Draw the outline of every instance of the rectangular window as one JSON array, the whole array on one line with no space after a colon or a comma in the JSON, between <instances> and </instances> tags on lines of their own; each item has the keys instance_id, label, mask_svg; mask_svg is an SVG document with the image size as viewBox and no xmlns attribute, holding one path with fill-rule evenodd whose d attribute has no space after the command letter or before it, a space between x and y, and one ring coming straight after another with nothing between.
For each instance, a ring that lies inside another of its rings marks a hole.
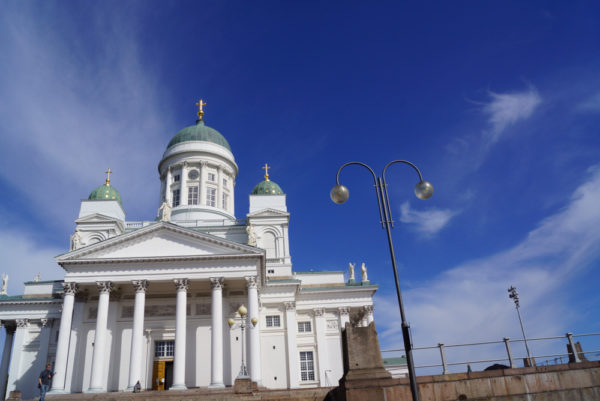
<instances>
[{"instance_id":1,"label":"rectangular window","mask_svg":"<svg viewBox=\"0 0 600 401\"><path fill-rule=\"evenodd\" d=\"M312 331L311 322L307 321L303 322L298 322L298 332L301 333L309 333Z\"/></svg>"},{"instance_id":2,"label":"rectangular window","mask_svg":"<svg viewBox=\"0 0 600 401\"><path fill-rule=\"evenodd\" d=\"M228 182L226 178L223 178L223 186L226 187L227 187Z\"/></svg>"},{"instance_id":3,"label":"rectangular window","mask_svg":"<svg viewBox=\"0 0 600 401\"><path fill-rule=\"evenodd\" d=\"M227 193L223 193L222 196L222 207L223 209L227 209L228 207L228 201L229 195Z\"/></svg>"},{"instance_id":4,"label":"rectangular window","mask_svg":"<svg viewBox=\"0 0 600 401\"><path fill-rule=\"evenodd\" d=\"M173 357L174 355L174 341L157 341L155 344L155 357Z\"/></svg>"},{"instance_id":5,"label":"rectangular window","mask_svg":"<svg viewBox=\"0 0 600 401\"><path fill-rule=\"evenodd\" d=\"M209 172L208 175L208 180L214 182L216 181L216 177L215 173L213 173Z\"/></svg>"},{"instance_id":6,"label":"rectangular window","mask_svg":"<svg viewBox=\"0 0 600 401\"><path fill-rule=\"evenodd\" d=\"M188 188L188 205L198 205L198 199L199 189L197 186L193 186Z\"/></svg>"},{"instance_id":7,"label":"rectangular window","mask_svg":"<svg viewBox=\"0 0 600 401\"><path fill-rule=\"evenodd\" d=\"M301 381L315 381L313 352L311 351L302 352L300 352L300 363Z\"/></svg>"},{"instance_id":8,"label":"rectangular window","mask_svg":"<svg viewBox=\"0 0 600 401\"><path fill-rule=\"evenodd\" d=\"M280 316L278 315L275 315L271 316L266 316L266 327L280 327Z\"/></svg>"},{"instance_id":9,"label":"rectangular window","mask_svg":"<svg viewBox=\"0 0 600 401\"><path fill-rule=\"evenodd\" d=\"M207 188L207 197L206 202L207 206L210 206L215 207L216 205L216 189L214 188L209 188L211 187Z\"/></svg>"},{"instance_id":10,"label":"rectangular window","mask_svg":"<svg viewBox=\"0 0 600 401\"><path fill-rule=\"evenodd\" d=\"M173 198L172 202L172 206L175 207L179 206L180 204L180 189L177 189L172 191Z\"/></svg>"},{"instance_id":11,"label":"rectangular window","mask_svg":"<svg viewBox=\"0 0 600 401\"><path fill-rule=\"evenodd\" d=\"M180 175L174 175L173 178L173 182L180 182Z\"/></svg>"}]
</instances>

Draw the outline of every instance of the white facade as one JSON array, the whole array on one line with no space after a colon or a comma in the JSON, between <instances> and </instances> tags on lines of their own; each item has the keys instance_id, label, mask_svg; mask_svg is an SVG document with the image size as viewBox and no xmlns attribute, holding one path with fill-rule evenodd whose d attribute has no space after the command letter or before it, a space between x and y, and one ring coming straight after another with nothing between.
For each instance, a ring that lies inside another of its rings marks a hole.
<instances>
[{"instance_id":1,"label":"white facade","mask_svg":"<svg viewBox=\"0 0 600 401\"><path fill-rule=\"evenodd\" d=\"M234 187L238 169L232 153L222 145L208 141L187 140L168 148L159 164L161 213L155 221L127 222L119 200L89 199L82 202L70 251L55 258L65 271L64 280L25 283L25 293L20 296L0 295L0 318L7 334L0 370L0 396L19 388L25 399L37 396L36 379L46 363L52 363L55 374L51 390L56 393L127 391L139 381L143 389L154 390L231 386L240 371L244 341L246 366L253 381L268 388L292 388L336 385L343 374L341 342L341 329L347 322L361 326L373 320L373 295L378 287L367 282L346 282L343 271L331 272L293 271L290 251L288 226L290 217L284 194L251 194L246 220L237 220L234 214ZM241 319L235 312L242 303L249 310L244 340L238 325L230 329L227 318ZM173 194L180 196L179 202L174 202ZM216 203L211 203L213 189Z\"/></svg>"}]
</instances>

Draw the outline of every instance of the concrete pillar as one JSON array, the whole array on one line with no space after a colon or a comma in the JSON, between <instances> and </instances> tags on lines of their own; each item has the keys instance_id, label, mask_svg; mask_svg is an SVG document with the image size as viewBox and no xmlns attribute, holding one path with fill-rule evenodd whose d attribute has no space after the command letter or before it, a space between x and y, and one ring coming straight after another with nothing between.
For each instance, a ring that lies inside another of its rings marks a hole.
<instances>
[{"instance_id":1,"label":"concrete pillar","mask_svg":"<svg viewBox=\"0 0 600 401\"><path fill-rule=\"evenodd\" d=\"M212 291L211 331L211 382L209 386L213 388L218 387L224 387L223 374L224 370L223 365L223 317L222 292L224 281L224 277L219 277L215 278L210 278Z\"/></svg>"},{"instance_id":2,"label":"concrete pillar","mask_svg":"<svg viewBox=\"0 0 600 401\"><path fill-rule=\"evenodd\" d=\"M341 330L345 329L346 323L350 323L350 309L347 307L341 307L337 310L339 310L340 324L340 328Z\"/></svg>"},{"instance_id":3,"label":"concrete pillar","mask_svg":"<svg viewBox=\"0 0 600 401\"><path fill-rule=\"evenodd\" d=\"M286 314L285 312L286 320L286 337L289 361L288 366L288 380L289 388L299 388L299 356L298 354L296 337L297 333L296 306L295 302L285 302Z\"/></svg>"},{"instance_id":4,"label":"concrete pillar","mask_svg":"<svg viewBox=\"0 0 600 401\"><path fill-rule=\"evenodd\" d=\"M374 321L374 305L367 305L363 307L365 308L364 309L366 317L366 324L365 328L367 326Z\"/></svg>"},{"instance_id":5,"label":"concrete pillar","mask_svg":"<svg viewBox=\"0 0 600 401\"><path fill-rule=\"evenodd\" d=\"M181 169L180 184L181 192L180 205L188 205L187 174L187 162L183 162Z\"/></svg>"},{"instance_id":6,"label":"concrete pillar","mask_svg":"<svg viewBox=\"0 0 600 401\"><path fill-rule=\"evenodd\" d=\"M5 328L5 340L2 357L2 360L0 364L0 397L3 401L5 398L8 377L9 363L11 355L13 345L13 341L15 330L15 326L7 326L4 320L3 324Z\"/></svg>"},{"instance_id":7,"label":"concrete pillar","mask_svg":"<svg viewBox=\"0 0 600 401\"><path fill-rule=\"evenodd\" d=\"M112 288L112 284L109 280L104 282L97 282L99 293L98 307L97 311L96 324L92 362L90 385L88 392L105 392L106 377L104 376L105 364L107 358L106 349L107 329L110 292Z\"/></svg>"},{"instance_id":8,"label":"concrete pillar","mask_svg":"<svg viewBox=\"0 0 600 401\"><path fill-rule=\"evenodd\" d=\"M175 344L174 369L173 378L173 384L170 389L173 390L177 390L186 389L185 380L185 367L186 345L186 337L187 331L186 327L187 313L187 299L188 279L176 279L174 282L177 290L176 303L176 321Z\"/></svg>"},{"instance_id":9,"label":"concrete pillar","mask_svg":"<svg viewBox=\"0 0 600 401\"><path fill-rule=\"evenodd\" d=\"M132 391L137 382L142 380L142 355L144 343L144 334L143 336L144 320L145 297L148 284L147 280L131 281L136 291L135 295L133 323L131 343L130 364L128 391Z\"/></svg>"},{"instance_id":10,"label":"concrete pillar","mask_svg":"<svg viewBox=\"0 0 600 401\"><path fill-rule=\"evenodd\" d=\"M260 322L257 283L257 276L251 276L245 278L247 282L248 298L248 327L248 364L250 376L252 381L260 385L262 381L261 372L260 339ZM251 323L252 317L256 319L256 326Z\"/></svg>"},{"instance_id":11,"label":"concrete pillar","mask_svg":"<svg viewBox=\"0 0 600 401\"><path fill-rule=\"evenodd\" d=\"M165 199L168 205L172 206L173 207L171 188L172 178L171 166L169 166L167 170L166 180L165 185Z\"/></svg>"},{"instance_id":12,"label":"concrete pillar","mask_svg":"<svg viewBox=\"0 0 600 401\"><path fill-rule=\"evenodd\" d=\"M17 326L14 338L12 356L9 366L8 379L6 394L8 394L12 391L17 390L16 385L21 377L21 366L23 346L26 335L29 329L29 319L17 319L16 322Z\"/></svg>"},{"instance_id":13,"label":"concrete pillar","mask_svg":"<svg viewBox=\"0 0 600 401\"><path fill-rule=\"evenodd\" d=\"M200 165L200 177L199 200L199 205L204 206L206 206L206 182L208 177L207 174L207 166L208 166L207 162L203 161L202 161Z\"/></svg>"},{"instance_id":14,"label":"concrete pillar","mask_svg":"<svg viewBox=\"0 0 600 401\"><path fill-rule=\"evenodd\" d=\"M65 383L70 340L73 311L75 294L77 290L77 284L72 282L63 283L64 297L60 322L59 332L54 369L54 375L52 379L52 387L50 393L65 393Z\"/></svg>"},{"instance_id":15,"label":"concrete pillar","mask_svg":"<svg viewBox=\"0 0 600 401\"><path fill-rule=\"evenodd\" d=\"M324 309L318 308L314 309L315 323L315 327L317 343L318 366L320 385L324 386L326 382L326 378L325 374L327 369L329 369L328 363L327 346L325 338L325 333L326 325L324 313Z\"/></svg>"},{"instance_id":16,"label":"concrete pillar","mask_svg":"<svg viewBox=\"0 0 600 401\"><path fill-rule=\"evenodd\" d=\"M52 324L52 320L44 318L40 320L40 328L41 328L39 340L39 349L37 359L35 363L35 372L40 372L45 369L46 363L48 363L48 351L49 345L50 335Z\"/></svg>"}]
</instances>

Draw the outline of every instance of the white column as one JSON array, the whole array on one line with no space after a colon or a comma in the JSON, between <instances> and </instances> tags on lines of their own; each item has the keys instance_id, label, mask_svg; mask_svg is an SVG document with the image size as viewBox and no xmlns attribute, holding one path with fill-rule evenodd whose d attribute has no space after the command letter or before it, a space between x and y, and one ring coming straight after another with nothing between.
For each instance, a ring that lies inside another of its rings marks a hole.
<instances>
[{"instance_id":1,"label":"white column","mask_svg":"<svg viewBox=\"0 0 600 401\"><path fill-rule=\"evenodd\" d=\"M186 389L185 380L185 367L186 345L186 330L187 308L187 299L188 279L176 279L174 282L177 289L176 304L176 321L175 344L174 369L173 378L173 384L170 389L173 390L177 390Z\"/></svg>"},{"instance_id":2,"label":"white column","mask_svg":"<svg viewBox=\"0 0 600 401\"><path fill-rule=\"evenodd\" d=\"M216 205L218 208L222 208L226 210L226 208L223 208L222 201L223 188L222 179L222 166L219 165L217 168L217 200Z\"/></svg>"},{"instance_id":3,"label":"white column","mask_svg":"<svg viewBox=\"0 0 600 401\"><path fill-rule=\"evenodd\" d=\"M112 288L112 284L109 280L104 282L97 282L99 293L98 307L97 311L96 324L92 362L90 385L88 392L105 392L106 377L104 377L105 363L108 356L106 353L106 343L108 315L110 292Z\"/></svg>"},{"instance_id":4,"label":"white column","mask_svg":"<svg viewBox=\"0 0 600 401\"><path fill-rule=\"evenodd\" d=\"M144 322L145 297L148 284L147 280L137 280L132 282L136 292L135 294L133 322L131 343L130 364L128 391L132 391L137 382L142 380L142 355L144 340L143 332Z\"/></svg>"},{"instance_id":5,"label":"white column","mask_svg":"<svg viewBox=\"0 0 600 401\"><path fill-rule=\"evenodd\" d=\"M346 326L347 325L345 324L350 322L350 309L347 307L341 307L337 310L339 310L340 322L340 330L344 330Z\"/></svg>"},{"instance_id":6,"label":"white column","mask_svg":"<svg viewBox=\"0 0 600 401\"><path fill-rule=\"evenodd\" d=\"M363 307L366 315L367 325L367 326L372 322L374 321L374 314L373 316L374 309L374 305L367 305Z\"/></svg>"},{"instance_id":7,"label":"white column","mask_svg":"<svg viewBox=\"0 0 600 401\"><path fill-rule=\"evenodd\" d=\"M181 193L180 202L181 205L188 205L187 180L187 162L183 162L181 169L180 184L181 191L179 192Z\"/></svg>"},{"instance_id":8,"label":"white column","mask_svg":"<svg viewBox=\"0 0 600 401\"><path fill-rule=\"evenodd\" d=\"M22 354L24 342L27 333L29 329L29 319L17 319L16 321L17 327L16 332L14 337L12 357L9 365L8 380L6 394L8 394L14 390L20 390L20 388L17 389L17 383L21 378L22 373L21 368Z\"/></svg>"},{"instance_id":9,"label":"white column","mask_svg":"<svg viewBox=\"0 0 600 401\"><path fill-rule=\"evenodd\" d=\"M172 179L171 166L169 166L167 170L166 180L165 185L165 200L169 206L173 207L171 192L170 188L171 186Z\"/></svg>"},{"instance_id":10,"label":"white column","mask_svg":"<svg viewBox=\"0 0 600 401\"><path fill-rule=\"evenodd\" d=\"M257 285L257 276L251 276L245 278L247 282L248 296L248 313L247 317L248 329L248 366L251 380L259 385L261 384L261 371L260 348L260 322L258 296ZM252 325L251 319L255 317L257 321L256 325Z\"/></svg>"},{"instance_id":11,"label":"white column","mask_svg":"<svg viewBox=\"0 0 600 401\"><path fill-rule=\"evenodd\" d=\"M69 345L71 332L71 324L72 320L75 294L77 290L77 284L72 282L63 283L64 297L60 322L59 332L54 369L54 375L52 379L52 384L51 393L65 393L65 384Z\"/></svg>"},{"instance_id":12,"label":"white column","mask_svg":"<svg viewBox=\"0 0 600 401\"><path fill-rule=\"evenodd\" d=\"M11 355L15 330L15 326L6 326L6 322L4 320L3 324L6 332L1 364L0 365L0 399L4 400L6 392L5 392L7 384L8 376L9 363Z\"/></svg>"},{"instance_id":13,"label":"white column","mask_svg":"<svg viewBox=\"0 0 600 401\"><path fill-rule=\"evenodd\" d=\"M288 352L288 368L289 388L299 388L299 374L298 369L299 367L297 345L296 339L297 333L296 306L295 302L285 302L286 312L286 336Z\"/></svg>"},{"instance_id":14,"label":"white column","mask_svg":"<svg viewBox=\"0 0 600 401\"><path fill-rule=\"evenodd\" d=\"M318 308L314 309L315 321L315 325L317 344L318 365L320 384L322 386L324 386L326 382L325 371L329 368L328 364L327 351L327 346L325 338L325 322L324 309Z\"/></svg>"},{"instance_id":15,"label":"white column","mask_svg":"<svg viewBox=\"0 0 600 401\"><path fill-rule=\"evenodd\" d=\"M204 206L206 206L206 192L207 170L207 162L203 161L200 165L200 177L199 200L199 205Z\"/></svg>"},{"instance_id":16,"label":"white column","mask_svg":"<svg viewBox=\"0 0 600 401\"><path fill-rule=\"evenodd\" d=\"M50 335L52 323L52 319L42 318L40 321L40 325L39 348L37 359L35 363L35 371L40 372L45 369L46 363L48 363L48 352Z\"/></svg>"},{"instance_id":17,"label":"white column","mask_svg":"<svg viewBox=\"0 0 600 401\"><path fill-rule=\"evenodd\" d=\"M222 295L222 290L224 282L224 277L219 277L217 278L210 278L211 283L212 293L211 338L211 382L209 387L224 387L223 376L223 318Z\"/></svg>"}]
</instances>

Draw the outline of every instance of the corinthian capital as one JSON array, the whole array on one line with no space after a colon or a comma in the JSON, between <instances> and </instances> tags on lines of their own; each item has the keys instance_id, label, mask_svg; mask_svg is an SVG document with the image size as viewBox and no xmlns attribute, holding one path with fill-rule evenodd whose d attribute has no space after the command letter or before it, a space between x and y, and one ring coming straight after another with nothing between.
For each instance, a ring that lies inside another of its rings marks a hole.
<instances>
[{"instance_id":1,"label":"corinthian capital","mask_svg":"<svg viewBox=\"0 0 600 401\"><path fill-rule=\"evenodd\" d=\"M350 311L350 308L346 307L341 307L339 308L338 308L340 316L349 315Z\"/></svg>"},{"instance_id":2,"label":"corinthian capital","mask_svg":"<svg viewBox=\"0 0 600 401\"><path fill-rule=\"evenodd\" d=\"M136 292L146 292L148 285L148 281L146 280L133 280L132 283L134 287Z\"/></svg>"},{"instance_id":3,"label":"corinthian capital","mask_svg":"<svg viewBox=\"0 0 600 401\"><path fill-rule=\"evenodd\" d=\"M18 328L27 328L29 325L29 319L16 319L16 323Z\"/></svg>"},{"instance_id":4,"label":"corinthian capital","mask_svg":"<svg viewBox=\"0 0 600 401\"><path fill-rule=\"evenodd\" d=\"M284 302L286 310L291 311L297 310L296 309L296 303L292 301L288 302Z\"/></svg>"},{"instance_id":5,"label":"corinthian capital","mask_svg":"<svg viewBox=\"0 0 600 401\"><path fill-rule=\"evenodd\" d=\"M188 289L189 284L188 279L175 279L174 282L177 291L187 291Z\"/></svg>"},{"instance_id":6,"label":"corinthian capital","mask_svg":"<svg viewBox=\"0 0 600 401\"><path fill-rule=\"evenodd\" d=\"M211 287L213 290L218 289L222 289L224 285L224 277L210 277Z\"/></svg>"},{"instance_id":7,"label":"corinthian capital","mask_svg":"<svg viewBox=\"0 0 600 401\"><path fill-rule=\"evenodd\" d=\"M368 314L373 314L374 309L374 305L367 305L363 307L364 311Z\"/></svg>"},{"instance_id":8,"label":"corinthian capital","mask_svg":"<svg viewBox=\"0 0 600 401\"><path fill-rule=\"evenodd\" d=\"M314 310L314 315L318 317L324 315L324 309L322 308L317 308L315 309Z\"/></svg>"},{"instance_id":9,"label":"corinthian capital","mask_svg":"<svg viewBox=\"0 0 600 401\"><path fill-rule=\"evenodd\" d=\"M63 283L64 296L65 295L75 295L78 289L78 287L77 283L73 282L65 282L67 283Z\"/></svg>"},{"instance_id":10,"label":"corinthian capital","mask_svg":"<svg viewBox=\"0 0 600 401\"><path fill-rule=\"evenodd\" d=\"M257 287L257 277L255 276L246 276L245 279L247 283L247 288L250 289L256 289Z\"/></svg>"},{"instance_id":11,"label":"corinthian capital","mask_svg":"<svg viewBox=\"0 0 600 401\"><path fill-rule=\"evenodd\" d=\"M113 289L112 284L112 282L108 281L104 281L102 282L98 282L96 283L99 291L101 294L106 293L111 293L109 292Z\"/></svg>"}]
</instances>

